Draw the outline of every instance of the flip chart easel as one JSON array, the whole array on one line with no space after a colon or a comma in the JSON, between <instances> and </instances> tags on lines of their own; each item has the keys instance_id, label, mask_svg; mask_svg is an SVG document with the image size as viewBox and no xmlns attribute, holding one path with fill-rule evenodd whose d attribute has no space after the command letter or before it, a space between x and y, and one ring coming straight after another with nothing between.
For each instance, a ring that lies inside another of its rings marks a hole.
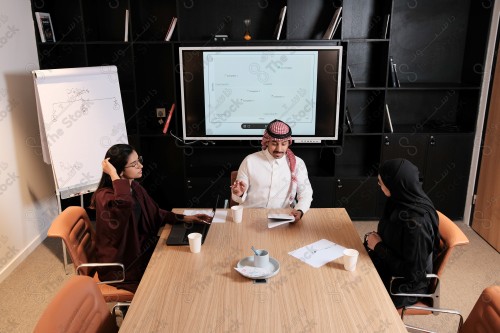
<instances>
[{"instance_id":1,"label":"flip chart easel","mask_svg":"<svg viewBox=\"0 0 500 333\"><path fill-rule=\"evenodd\" d=\"M102 174L101 162L110 146L119 143L128 143L117 69L116 66L100 66L96 67L67 68L32 71L34 83L41 140L44 161L52 166L59 212L61 213L61 199L79 196L83 207L83 194L94 192L97 187ZM65 245L63 244L65 271L67 262Z\"/></svg>"}]
</instances>

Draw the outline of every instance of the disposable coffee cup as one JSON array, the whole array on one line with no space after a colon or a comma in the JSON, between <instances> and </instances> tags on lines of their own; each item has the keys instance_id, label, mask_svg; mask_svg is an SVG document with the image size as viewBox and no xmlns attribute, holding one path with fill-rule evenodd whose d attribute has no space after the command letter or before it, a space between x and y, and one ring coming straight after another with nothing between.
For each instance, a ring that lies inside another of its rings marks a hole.
<instances>
[{"instance_id":1,"label":"disposable coffee cup","mask_svg":"<svg viewBox=\"0 0 500 333\"><path fill-rule=\"evenodd\" d=\"M199 253L201 250L201 245L202 235L199 233L190 233L188 236L190 251L193 253Z\"/></svg>"},{"instance_id":2,"label":"disposable coffee cup","mask_svg":"<svg viewBox=\"0 0 500 333\"><path fill-rule=\"evenodd\" d=\"M231 209L233 221L236 223L240 223L242 222L243 212L243 207L238 205L234 206L232 206Z\"/></svg>"},{"instance_id":3,"label":"disposable coffee cup","mask_svg":"<svg viewBox=\"0 0 500 333\"><path fill-rule=\"evenodd\" d=\"M254 254L254 266L257 267L263 268L267 268L269 264L269 254L267 250L263 250L259 249L260 250L256 250L256 254Z\"/></svg>"},{"instance_id":4,"label":"disposable coffee cup","mask_svg":"<svg viewBox=\"0 0 500 333\"><path fill-rule=\"evenodd\" d=\"M356 268L357 261L359 254L358 250L352 249L344 249L343 254L344 268L348 271L354 271Z\"/></svg>"}]
</instances>

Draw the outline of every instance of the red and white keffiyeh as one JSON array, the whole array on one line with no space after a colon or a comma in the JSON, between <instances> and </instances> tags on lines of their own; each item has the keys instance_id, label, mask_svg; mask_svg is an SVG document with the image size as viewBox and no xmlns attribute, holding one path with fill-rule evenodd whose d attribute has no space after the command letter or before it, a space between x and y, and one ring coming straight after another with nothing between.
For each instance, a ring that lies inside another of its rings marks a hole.
<instances>
[{"instance_id":1,"label":"red and white keffiyeh","mask_svg":"<svg viewBox=\"0 0 500 333\"><path fill-rule=\"evenodd\" d=\"M268 149L269 142L274 141L282 142L283 141L289 141L290 145L292 142L292 131L289 125L279 120L273 120L267 126L261 141L261 145L263 150ZM291 182L289 192L289 198L291 205L295 199L297 188L296 165L296 158L294 154L291 149L287 149L286 154L289 163L291 174Z\"/></svg>"}]
</instances>

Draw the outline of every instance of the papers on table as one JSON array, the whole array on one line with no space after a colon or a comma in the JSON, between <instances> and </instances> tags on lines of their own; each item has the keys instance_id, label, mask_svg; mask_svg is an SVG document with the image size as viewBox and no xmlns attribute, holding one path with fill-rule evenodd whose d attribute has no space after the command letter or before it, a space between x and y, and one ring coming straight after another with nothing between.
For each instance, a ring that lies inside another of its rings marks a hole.
<instances>
[{"instance_id":1,"label":"papers on table","mask_svg":"<svg viewBox=\"0 0 500 333\"><path fill-rule=\"evenodd\" d=\"M264 268L257 267L253 266L244 266L242 267L235 267L235 271L236 270L241 274L246 277L251 278L258 278L267 276L271 274L272 272L271 270Z\"/></svg>"},{"instance_id":2,"label":"papers on table","mask_svg":"<svg viewBox=\"0 0 500 333\"><path fill-rule=\"evenodd\" d=\"M268 214L268 228L272 228L280 225L290 223L295 221L295 219L292 215L286 214Z\"/></svg>"},{"instance_id":3,"label":"papers on table","mask_svg":"<svg viewBox=\"0 0 500 333\"><path fill-rule=\"evenodd\" d=\"M227 214L227 210L216 210L216 211L213 221L212 219L212 223L225 223ZM183 214L186 215L205 214L211 216L214 212L210 209L204 209L200 210L191 209L187 210L184 210Z\"/></svg>"},{"instance_id":4,"label":"papers on table","mask_svg":"<svg viewBox=\"0 0 500 333\"><path fill-rule=\"evenodd\" d=\"M343 256L344 247L325 239L321 239L321 240L293 251L288 253L289 254L310 265L316 268L318 268L331 261Z\"/></svg>"}]
</instances>

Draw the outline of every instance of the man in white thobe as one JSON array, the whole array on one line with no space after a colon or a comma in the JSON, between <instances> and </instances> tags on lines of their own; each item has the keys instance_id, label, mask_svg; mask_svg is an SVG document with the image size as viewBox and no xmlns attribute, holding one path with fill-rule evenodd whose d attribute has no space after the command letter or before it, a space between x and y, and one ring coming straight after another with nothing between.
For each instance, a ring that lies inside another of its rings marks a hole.
<instances>
[{"instance_id":1,"label":"man in white thobe","mask_svg":"<svg viewBox=\"0 0 500 333\"><path fill-rule=\"evenodd\" d=\"M268 124L261 142L263 150L249 155L241 163L236 180L232 186L232 199L245 207L284 208L293 208L290 214L295 217L295 222L299 221L311 206L313 192L308 178L307 169L303 160L295 156L289 148L292 141L292 132L290 127L285 123L279 120L275 120Z\"/></svg>"}]
</instances>

